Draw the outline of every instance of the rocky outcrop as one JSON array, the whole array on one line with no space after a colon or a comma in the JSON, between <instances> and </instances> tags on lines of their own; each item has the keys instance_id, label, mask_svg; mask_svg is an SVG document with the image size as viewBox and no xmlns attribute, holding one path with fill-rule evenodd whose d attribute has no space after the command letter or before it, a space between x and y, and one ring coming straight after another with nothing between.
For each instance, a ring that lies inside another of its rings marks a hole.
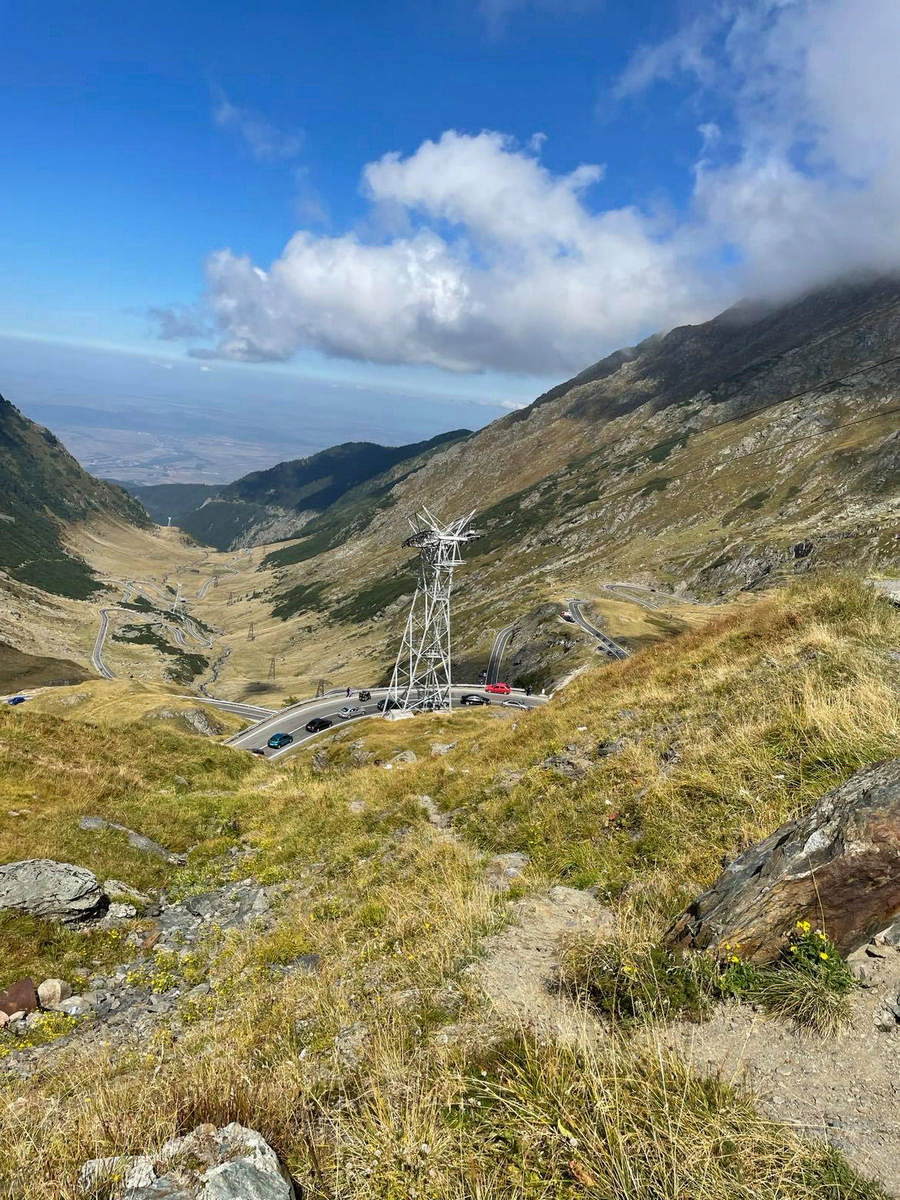
<instances>
[{"instance_id":1,"label":"rocky outcrop","mask_svg":"<svg viewBox=\"0 0 900 1200\"><path fill-rule=\"evenodd\" d=\"M294 1184L273 1150L259 1133L235 1122L220 1128L210 1125L200 1125L188 1135L170 1140L155 1154L135 1157L115 1156L91 1160L84 1164L79 1175L79 1191L82 1196L107 1195L113 1200L147 1200L167 1196L181 1200L301 1200L302 1192Z\"/></svg>"},{"instance_id":2,"label":"rocky outcrop","mask_svg":"<svg viewBox=\"0 0 900 1200\"><path fill-rule=\"evenodd\" d=\"M170 864L181 865L186 861L186 855L173 853L151 839L120 824L95 816L83 816L79 818L79 827L84 830L112 830L125 834L131 846L140 851L162 859Z\"/></svg>"},{"instance_id":3,"label":"rocky outcrop","mask_svg":"<svg viewBox=\"0 0 900 1200\"><path fill-rule=\"evenodd\" d=\"M18 910L40 918L69 923L100 917L108 906L108 901L95 875L85 868L48 859L35 859L11 863L0 867L0 910Z\"/></svg>"},{"instance_id":4,"label":"rocky outcrop","mask_svg":"<svg viewBox=\"0 0 900 1200\"><path fill-rule=\"evenodd\" d=\"M731 863L709 890L699 897L671 928L668 939L675 945L697 948L718 947L728 943L747 959L761 965L775 960L785 947L785 936L803 919L824 930L842 954L853 951L900 917L900 759L893 759L858 771L845 784L824 796L810 814L787 823Z\"/></svg>"}]
</instances>

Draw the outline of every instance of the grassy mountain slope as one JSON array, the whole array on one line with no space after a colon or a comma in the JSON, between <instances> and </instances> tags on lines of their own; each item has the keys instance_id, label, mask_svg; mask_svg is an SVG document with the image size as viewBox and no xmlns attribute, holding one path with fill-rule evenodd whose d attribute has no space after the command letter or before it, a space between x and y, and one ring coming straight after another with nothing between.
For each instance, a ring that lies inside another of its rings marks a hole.
<instances>
[{"instance_id":1,"label":"grassy mountain slope","mask_svg":"<svg viewBox=\"0 0 900 1200\"><path fill-rule=\"evenodd\" d=\"M85 472L52 434L24 417L12 404L0 397L0 568L16 580L34 585L45 591L77 598L85 597L95 590L94 576L87 564L63 548L64 528L96 516L116 516L138 525L148 525L148 518L141 505L118 487L100 482Z\"/></svg>"},{"instance_id":2,"label":"grassy mountain slope","mask_svg":"<svg viewBox=\"0 0 900 1200\"><path fill-rule=\"evenodd\" d=\"M199 541L223 549L294 537L313 520L329 514L350 495L360 495L360 489L369 489L366 494L374 498L389 490L396 481L419 469L434 453L471 435L468 430L457 430L417 443L396 447L388 447L366 442L348 442L322 451L307 458L283 462L267 470L253 472L205 497L203 502L189 511L182 508L177 524Z\"/></svg>"},{"instance_id":3,"label":"grassy mountain slope","mask_svg":"<svg viewBox=\"0 0 900 1200\"><path fill-rule=\"evenodd\" d=\"M758 1114L755 1099L706 1066L696 1075L667 1048L664 1021L647 1038L592 1025L594 1013L548 991L545 1000L571 1024L528 1032L530 1009L508 1018L491 1006L479 968L488 935L516 921L556 885L593 888L634 942L653 942L682 903L719 873L721 855L733 856L863 764L895 752L900 613L851 580L829 579L794 586L709 627L579 680L542 709L526 714L497 710L418 718L400 725L374 721L331 736L315 762L301 754L278 766L170 732L134 725L123 765L120 731L68 721L66 755L56 752L56 719L0 710L3 810L27 803L29 819L0 826L0 861L38 855L71 861L172 898L249 877L285 887L272 926L221 935L212 922L203 949L182 955L137 950L106 931L85 936L33 923L26 938L10 921L0 926L0 959L16 974L92 976L120 958L142 957L128 972L178 1000L177 1024L160 1023L131 1048L82 1038L85 1025L22 1080L0 1077L0 1196L14 1198L26 1178L34 1200L74 1195L78 1166L89 1157L146 1151L202 1122L243 1121L271 1141L310 1200L457 1200L464 1196L553 1200L657 1198L661 1200L878 1200L884 1196L810 1132L805 1141L788 1127L793 1112ZM97 814L143 832L188 858L180 868L140 853L113 830L83 831L81 814ZM526 853L531 861L509 894L485 886L487 857L496 850ZM828 1054L828 1044L797 1037L796 1071ZM401 738L420 758L387 771L376 761L395 753ZM456 746L433 758L428 744L451 727ZM425 795L453 824L436 829L420 801ZM0 1054L26 1043L0 1031ZM352 749L376 755L361 767Z\"/></svg>"},{"instance_id":4,"label":"grassy mountain slope","mask_svg":"<svg viewBox=\"0 0 900 1200\"><path fill-rule=\"evenodd\" d=\"M424 503L447 518L475 507L485 538L471 546L457 578L458 645L462 651L471 631L494 628L551 599L596 594L604 580L631 578L715 598L826 562L892 567L900 524L900 355L900 281L878 280L839 284L778 307L743 304L702 325L677 329L607 358L534 402L436 455L419 472L396 483L364 529L318 543L314 538L273 554L268 561L282 570L275 603L301 580L326 610L361 611L354 599L380 589L411 590L414 582L404 564L405 517ZM388 613L382 623L395 635L400 614Z\"/></svg>"}]
</instances>

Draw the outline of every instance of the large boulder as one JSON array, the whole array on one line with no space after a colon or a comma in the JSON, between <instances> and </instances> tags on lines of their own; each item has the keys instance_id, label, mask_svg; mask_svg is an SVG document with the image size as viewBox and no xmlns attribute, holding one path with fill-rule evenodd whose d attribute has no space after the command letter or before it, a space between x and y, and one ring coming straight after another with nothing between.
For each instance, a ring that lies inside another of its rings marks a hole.
<instances>
[{"instance_id":1,"label":"large boulder","mask_svg":"<svg viewBox=\"0 0 900 1200\"><path fill-rule=\"evenodd\" d=\"M171 1139L154 1155L110 1157L91 1160L82 1167L79 1177L79 1188L82 1196L93 1196L101 1192L112 1200L160 1200L163 1196L177 1200L300 1200L301 1192L293 1183L274 1151L259 1133L235 1122L220 1128L210 1125L200 1125L187 1136Z\"/></svg>"},{"instance_id":2,"label":"large boulder","mask_svg":"<svg viewBox=\"0 0 900 1200\"><path fill-rule=\"evenodd\" d=\"M0 867L0 910L18 910L40 918L68 923L76 922L102 915L108 906L108 901L95 875L85 868L48 859L35 859L15 862Z\"/></svg>"},{"instance_id":3,"label":"large boulder","mask_svg":"<svg viewBox=\"0 0 900 1200\"><path fill-rule=\"evenodd\" d=\"M702 894L669 930L671 944L695 948L732 946L744 959L762 965L776 960L785 947L785 938L802 919L825 931L842 954L853 951L900 917L900 759L893 759L858 771L842 786L825 795L810 813L786 824L731 863L708 891Z\"/></svg>"}]
</instances>

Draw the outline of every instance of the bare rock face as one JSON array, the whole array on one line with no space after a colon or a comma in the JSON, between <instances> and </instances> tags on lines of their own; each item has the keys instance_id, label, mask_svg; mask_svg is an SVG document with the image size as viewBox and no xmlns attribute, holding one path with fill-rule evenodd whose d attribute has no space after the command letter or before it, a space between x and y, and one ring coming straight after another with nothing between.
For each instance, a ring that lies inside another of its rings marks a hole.
<instances>
[{"instance_id":1,"label":"bare rock face","mask_svg":"<svg viewBox=\"0 0 900 1200\"><path fill-rule=\"evenodd\" d=\"M136 1157L111 1157L91 1160L82 1166L79 1178L80 1195L87 1197L102 1192L113 1200L152 1200L166 1196L179 1200L298 1200L301 1194L281 1165L275 1153L259 1133L235 1123L226 1126L200 1125L188 1135L168 1141L156 1154Z\"/></svg>"},{"instance_id":2,"label":"bare rock face","mask_svg":"<svg viewBox=\"0 0 900 1200\"><path fill-rule=\"evenodd\" d=\"M774 961L785 947L785 937L801 919L823 929L843 954L853 951L900 917L900 759L892 759L857 772L844 785L825 795L808 815L786 824L731 863L708 891L702 894L676 922L667 936L672 944L695 948L716 947L729 942L745 959L762 965Z\"/></svg>"},{"instance_id":3,"label":"bare rock face","mask_svg":"<svg viewBox=\"0 0 900 1200\"><path fill-rule=\"evenodd\" d=\"M14 862L0 867L0 911L7 909L19 910L40 918L69 923L101 916L109 903L95 875L87 869L72 864L46 859L36 859Z\"/></svg>"}]
</instances>

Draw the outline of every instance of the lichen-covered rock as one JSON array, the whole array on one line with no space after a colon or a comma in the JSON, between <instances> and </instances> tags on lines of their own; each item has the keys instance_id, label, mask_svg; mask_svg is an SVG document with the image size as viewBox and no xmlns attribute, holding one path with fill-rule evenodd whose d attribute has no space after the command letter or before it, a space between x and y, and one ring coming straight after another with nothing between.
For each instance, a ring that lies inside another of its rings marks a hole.
<instances>
[{"instance_id":1,"label":"lichen-covered rock","mask_svg":"<svg viewBox=\"0 0 900 1200\"><path fill-rule=\"evenodd\" d=\"M40 918L69 923L101 916L108 902L95 875L85 868L48 859L35 859L15 862L0 867L0 910L18 910Z\"/></svg>"},{"instance_id":2,"label":"lichen-covered rock","mask_svg":"<svg viewBox=\"0 0 900 1200\"><path fill-rule=\"evenodd\" d=\"M157 1200L164 1196L179 1200L300 1200L301 1195L280 1163L276 1154L259 1133L235 1123L225 1126L201 1125L186 1136L170 1140L155 1154L135 1157L115 1156L91 1160L83 1165L79 1177L79 1190L84 1197L97 1194L100 1188L113 1200Z\"/></svg>"},{"instance_id":3,"label":"lichen-covered rock","mask_svg":"<svg viewBox=\"0 0 900 1200\"><path fill-rule=\"evenodd\" d=\"M823 929L843 954L853 951L900 916L900 759L893 759L858 771L846 783L824 796L810 813L786 824L731 863L708 891L702 894L668 931L671 944L701 948L731 944L746 959L762 965L775 960L785 947L785 936L803 919Z\"/></svg>"}]
</instances>

